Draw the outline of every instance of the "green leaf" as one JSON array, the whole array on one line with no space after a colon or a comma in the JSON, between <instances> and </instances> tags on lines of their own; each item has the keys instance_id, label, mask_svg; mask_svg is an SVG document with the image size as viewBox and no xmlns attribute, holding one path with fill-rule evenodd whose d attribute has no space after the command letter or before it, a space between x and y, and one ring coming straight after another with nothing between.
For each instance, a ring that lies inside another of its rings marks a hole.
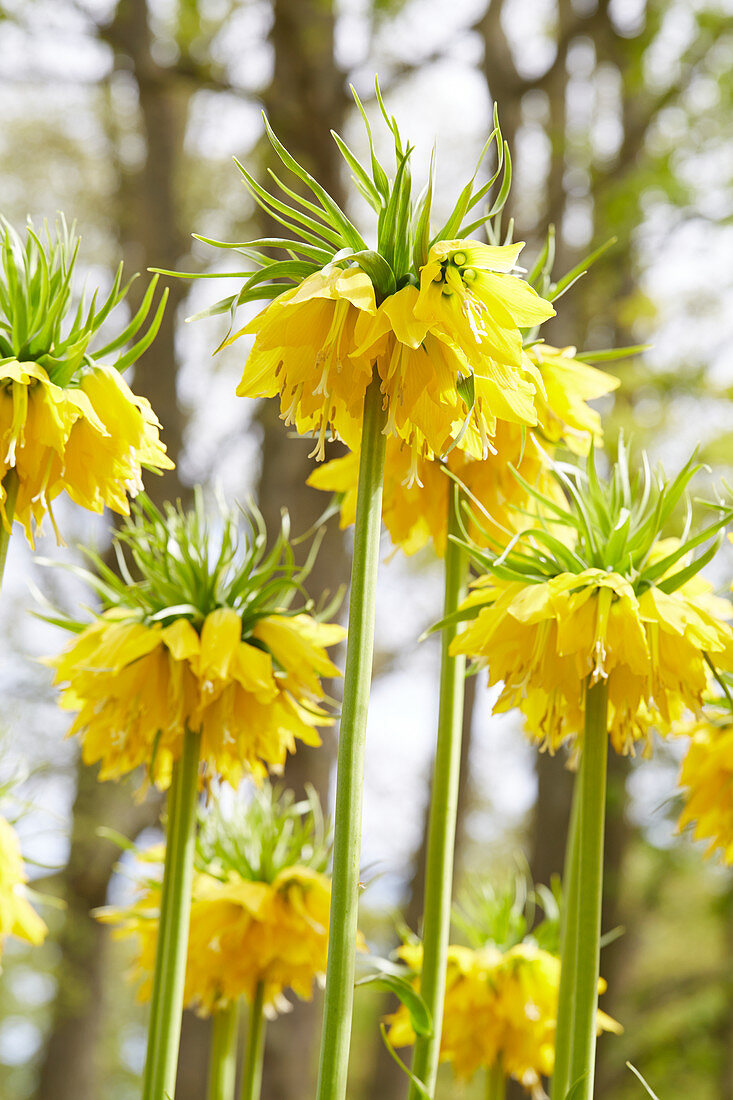
<instances>
[{"instance_id":1,"label":"green leaf","mask_svg":"<svg viewBox=\"0 0 733 1100\"><path fill-rule=\"evenodd\" d=\"M566 1095L565 1100L582 1100L585 1092L586 1080L588 1075L587 1073L582 1075L579 1079L574 1082Z\"/></svg>"},{"instance_id":2,"label":"green leaf","mask_svg":"<svg viewBox=\"0 0 733 1100\"><path fill-rule=\"evenodd\" d=\"M328 217L328 221L341 235L345 243L356 249L366 248L366 244L354 226L335 201L315 178L300 165L279 140L270 126L266 117L263 113L264 123L268 137L273 147L285 166L291 170L315 195Z\"/></svg>"},{"instance_id":3,"label":"green leaf","mask_svg":"<svg viewBox=\"0 0 733 1100\"><path fill-rule=\"evenodd\" d=\"M390 1055L397 1064L408 1077L419 1094L426 1100L433 1100L433 1097L424 1084L407 1066L399 1056L387 1037L387 1032L384 1023L380 1021L380 1033L383 1041Z\"/></svg>"},{"instance_id":4,"label":"green leaf","mask_svg":"<svg viewBox=\"0 0 733 1100\"><path fill-rule=\"evenodd\" d=\"M551 302L558 298L568 290L572 284L585 274L592 265L610 248L616 243L617 237L612 237L583 259L557 282L551 286L546 297Z\"/></svg>"},{"instance_id":5,"label":"green leaf","mask_svg":"<svg viewBox=\"0 0 733 1100\"><path fill-rule=\"evenodd\" d=\"M384 200L378 189L359 160L335 130L330 130L331 134L341 153L352 171L354 180L367 200L375 211L379 212L384 205Z\"/></svg>"},{"instance_id":6,"label":"green leaf","mask_svg":"<svg viewBox=\"0 0 733 1100\"><path fill-rule=\"evenodd\" d=\"M412 1027L416 1034L422 1036L429 1036L432 1032L432 1019L430 1011L422 997L414 988L409 980L396 974L380 972L368 975L355 981L356 987L370 986L390 992L395 994L408 1011Z\"/></svg>"},{"instance_id":7,"label":"green leaf","mask_svg":"<svg viewBox=\"0 0 733 1100\"><path fill-rule=\"evenodd\" d=\"M649 1096L654 1100L659 1100L659 1098L646 1081L641 1074L628 1060L625 1064L637 1078L644 1087Z\"/></svg>"},{"instance_id":8,"label":"green leaf","mask_svg":"<svg viewBox=\"0 0 733 1100\"><path fill-rule=\"evenodd\" d=\"M378 294L383 298L395 293L396 287L395 274L385 258L379 253L373 250L365 250L351 254L350 259L354 260L369 278Z\"/></svg>"}]
</instances>

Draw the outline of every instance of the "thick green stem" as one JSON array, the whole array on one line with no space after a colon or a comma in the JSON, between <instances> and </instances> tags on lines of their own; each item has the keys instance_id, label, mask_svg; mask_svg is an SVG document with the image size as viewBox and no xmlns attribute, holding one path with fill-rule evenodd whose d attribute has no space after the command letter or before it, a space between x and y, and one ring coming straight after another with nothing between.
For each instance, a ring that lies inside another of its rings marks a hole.
<instances>
[{"instance_id":1,"label":"thick green stem","mask_svg":"<svg viewBox=\"0 0 733 1100\"><path fill-rule=\"evenodd\" d=\"M4 506L7 523L7 527L0 520L0 585L3 578L13 519L15 511L19 482L17 471L13 468L6 473L2 483L5 494Z\"/></svg>"},{"instance_id":2,"label":"thick green stem","mask_svg":"<svg viewBox=\"0 0 733 1100\"><path fill-rule=\"evenodd\" d=\"M263 1011L264 1003L264 983L260 981L256 987L253 1001L250 1007L247 1044L243 1072L243 1084L241 1096L241 1100L259 1100L261 1088L264 1052L265 1030L265 1019Z\"/></svg>"},{"instance_id":3,"label":"thick green stem","mask_svg":"<svg viewBox=\"0 0 733 1100\"><path fill-rule=\"evenodd\" d=\"M366 727L372 667L376 587L379 553L385 446L385 416L377 373L365 395L351 582L347 647L338 753L335 813L332 888L327 974L317 1096L321 1100L344 1100L346 1089L352 1017L358 906L358 887L361 846L362 797Z\"/></svg>"},{"instance_id":4,"label":"thick green stem","mask_svg":"<svg viewBox=\"0 0 733 1100\"><path fill-rule=\"evenodd\" d=\"M574 1015L569 1082L571 1087L579 1080L584 1080L577 1100L592 1100L594 1083L599 966L608 739L607 732L607 687L604 681L587 687L586 698L584 742L580 765L581 789L578 854L578 916Z\"/></svg>"},{"instance_id":5,"label":"thick green stem","mask_svg":"<svg viewBox=\"0 0 733 1100\"><path fill-rule=\"evenodd\" d=\"M154 976L146 1062L143 1083L143 1100L174 1100L185 976L193 867L200 744L200 734L185 730L182 755L174 767L169 797L169 814L159 930Z\"/></svg>"},{"instance_id":6,"label":"thick green stem","mask_svg":"<svg viewBox=\"0 0 733 1100\"><path fill-rule=\"evenodd\" d=\"M486 1069L486 1100L505 1100L506 1094L506 1078L502 1068L501 1063L497 1063L493 1066Z\"/></svg>"},{"instance_id":7,"label":"thick green stem","mask_svg":"<svg viewBox=\"0 0 733 1100\"><path fill-rule=\"evenodd\" d=\"M576 775L566 848L563 881L563 912L560 943L561 969L557 1020L554 1069L551 1085L551 1100L565 1100L570 1086L569 1078L575 1003L575 987L576 983L579 877L580 810L582 795L582 768Z\"/></svg>"},{"instance_id":8,"label":"thick green stem","mask_svg":"<svg viewBox=\"0 0 733 1100\"><path fill-rule=\"evenodd\" d=\"M429 818L423 926L423 961L421 975L421 994L431 1013L433 1025L431 1035L417 1037L411 1070L432 1096L436 1083L442 1026L452 895L453 870L460 769L466 657L451 657L449 650L458 628L456 623L442 629L442 639L438 728ZM455 612L465 595L467 578L466 552L448 538L446 545L445 562L444 618ZM451 485L449 495L448 534L458 535L459 531L457 512L459 501L458 487ZM420 1095L415 1085L411 1083L408 1100L419 1100Z\"/></svg>"},{"instance_id":9,"label":"thick green stem","mask_svg":"<svg viewBox=\"0 0 733 1100\"><path fill-rule=\"evenodd\" d=\"M229 1003L226 1007L215 1013L212 1018L212 1032L207 1095L207 1100L234 1100L235 1082L236 1077L240 1006L238 1000Z\"/></svg>"}]
</instances>

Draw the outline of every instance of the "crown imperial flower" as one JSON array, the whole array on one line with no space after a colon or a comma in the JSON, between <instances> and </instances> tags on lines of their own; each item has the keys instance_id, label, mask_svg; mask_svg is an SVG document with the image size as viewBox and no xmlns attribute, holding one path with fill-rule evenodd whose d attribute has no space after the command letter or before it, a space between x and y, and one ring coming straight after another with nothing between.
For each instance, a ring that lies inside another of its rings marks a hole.
<instances>
[{"instance_id":1,"label":"crown imperial flower","mask_svg":"<svg viewBox=\"0 0 733 1100\"><path fill-rule=\"evenodd\" d=\"M264 1001L271 1014L289 1008L284 990L292 990L300 999L311 1000L313 981L321 981L325 972L330 904L330 881L325 871L330 849L316 795L312 791L306 802L295 803L290 792L280 795L267 784L253 794L251 803L226 815L217 809L203 820L197 841L184 999L185 1005L204 1015L219 1011L242 996L252 1002L258 984L264 984ZM139 983L139 999L149 998L158 930L160 880L151 876L137 901L128 910L104 909L96 915L106 923L115 924L117 937L135 937L137 947L131 976Z\"/></svg>"},{"instance_id":2,"label":"crown imperial flower","mask_svg":"<svg viewBox=\"0 0 733 1100\"><path fill-rule=\"evenodd\" d=\"M159 327L168 292L164 294L147 331L134 341L151 308L156 280L151 283L135 316L117 336L96 350L93 345L101 326L128 292L119 267L109 297L97 308L95 293L88 305L82 297L75 312L71 312L74 273L79 242L61 219L54 234L47 226L45 242L28 222L25 243L4 220L0 234L0 518L8 531L13 516L23 525L30 543L46 512L53 522L52 501L64 490L78 505L99 513L106 506L119 513L129 514L128 494L135 495L142 487L142 467L160 470L173 468L158 435L160 426L147 400L133 394L120 375L149 347ZM8 515L8 473L17 475L17 497Z\"/></svg>"},{"instance_id":3,"label":"crown imperial flower","mask_svg":"<svg viewBox=\"0 0 733 1100\"><path fill-rule=\"evenodd\" d=\"M61 707L79 712L69 732L81 735L84 761L101 764L100 779L117 778L144 764L156 785L167 788L173 763L180 757L185 729L202 733L201 754L208 777L219 774L235 787L246 772L262 779L268 768L279 768L299 740L312 745L321 743L316 728L331 723L320 678L339 675L325 651L345 636L342 627L315 619L308 604L298 613L290 606L308 569L296 569L285 526L273 548L266 552L266 534L259 515L253 511L248 538L244 539L233 516L225 516L217 545L199 494L192 513L168 506L165 516L145 498L118 536L118 558L124 569L121 581L93 554L98 576L87 575L103 600L103 609L89 625L64 621L79 634L61 655L48 660L62 686ZM121 546L128 546L139 577L134 577L125 564Z\"/></svg>"},{"instance_id":4,"label":"crown imperial flower","mask_svg":"<svg viewBox=\"0 0 733 1100\"><path fill-rule=\"evenodd\" d=\"M431 237L433 165L426 190L414 199L410 171L411 146L404 143L394 118L387 114L377 87L378 103L394 142L395 168L393 180L375 155L368 118L355 94L369 139L371 166L361 163L337 134L333 135L358 188L376 215L376 240L371 248L334 199L288 152L265 122L270 142L285 168L308 190L315 201L301 197L272 172L272 179L289 201L265 189L239 164L245 185L261 208L292 236L232 244L200 238L217 247L234 248L256 265L237 294L221 301L203 313L233 312L248 302L272 299L262 313L223 342L229 345L243 335L256 336L237 393L251 397L279 397L283 420L317 439L314 454L321 460L329 431L355 450L359 443L365 393L373 377L378 377L387 417L385 432L410 447L414 460L442 456L460 436L462 447L478 457L487 455L499 421L536 425L538 380L522 348L522 329L535 327L555 314L552 305L514 271L522 243L487 246L469 236L496 216L506 202L511 176L510 162L497 120L470 181L463 189L446 223ZM497 169L486 183L475 185L483 157L496 145ZM497 200L479 217L475 210L501 176Z\"/></svg>"},{"instance_id":5,"label":"crown imperial flower","mask_svg":"<svg viewBox=\"0 0 733 1100\"><path fill-rule=\"evenodd\" d=\"M718 850L726 864L733 864L733 800L730 795L733 788L733 704L729 693L706 708L704 715L695 721L676 727L677 732L690 735L691 741L681 766L679 785L683 789L684 805L679 821L680 830L694 823L694 839L709 841L708 856ZM732 679L729 674L724 680L726 691L730 693Z\"/></svg>"},{"instance_id":6,"label":"crown imperial flower","mask_svg":"<svg viewBox=\"0 0 733 1100\"><path fill-rule=\"evenodd\" d=\"M636 741L648 738L651 714L667 725L686 709L700 711L708 682L710 665L725 659L731 645L730 604L712 595L712 586L697 576L719 545L721 530L733 515L731 508L716 504L717 516L697 534L682 540L660 540L660 533L697 468L692 460L671 483L651 474L647 464L639 475L631 477L623 445L608 483L599 482L592 453L585 472L556 466L556 473L570 500L564 506L531 490L549 518L517 534L502 553L474 551L475 560L490 572L479 579L459 615L474 620L455 640L451 649L488 662L490 683L504 682L496 709L520 708L530 733L552 751L582 730L586 685L605 681L608 687L610 736L616 751L631 752ZM690 551L707 543L704 553L690 562ZM571 533L563 542L557 537L558 524Z\"/></svg>"}]
</instances>

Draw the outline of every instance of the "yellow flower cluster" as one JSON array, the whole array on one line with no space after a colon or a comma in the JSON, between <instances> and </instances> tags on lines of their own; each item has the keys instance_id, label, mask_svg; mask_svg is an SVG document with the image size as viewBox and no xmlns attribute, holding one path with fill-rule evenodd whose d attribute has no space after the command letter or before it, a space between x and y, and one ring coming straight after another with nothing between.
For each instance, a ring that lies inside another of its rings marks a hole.
<instances>
[{"instance_id":1,"label":"yellow flower cluster","mask_svg":"<svg viewBox=\"0 0 733 1100\"><path fill-rule=\"evenodd\" d=\"M652 584L637 597L630 583L618 574L590 568L580 573L562 573L543 583L524 583L484 577L466 603L482 606L476 618L454 641L451 652L467 654L488 661L490 684L504 683L496 710L503 711L518 707L525 717L529 732L551 751L583 729L585 681L607 681L609 696L609 731L614 748L623 754L633 750L634 742L648 736L648 712L657 712L665 724L679 717L684 708L700 710L709 678L704 654L721 655L733 645L733 632L725 620L731 613L730 603L711 595L711 586L698 577L670 595Z\"/></svg>"},{"instance_id":2,"label":"yellow flower cluster","mask_svg":"<svg viewBox=\"0 0 733 1100\"><path fill-rule=\"evenodd\" d=\"M131 620L129 610L107 610L77 636L61 655L46 661L56 670L55 683L64 685L60 706L79 713L69 733L81 734L85 763L101 762L100 779L118 778L145 764L158 788L168 787L173 763L180 757L185 728L202 733L201 758L210 774L219 774L235 787L247 772L260 779L269 768L281 766L297 739L314 746L321 743L315 728L333 721L319 703L325 697L319 678L339 675L325 649L341 640L345 632L339 625L319 623L305 613L291 616L273 614L259 619L245 639L240 614L231 608L219 608L205 617L199 632L183 617L165 626Z\"/></svg>"},{"instance_id":3,"label":"yellow flower cluster","mask_svg":"<svg viewBox=\"0 0 733 1100\"><path fill-rule=\"evenodd\" d=\"M560 959L530 943L520 943L503 952L491 944L477 950L457 945L449 946L440 1059L450 1063L458 1079L468 1080L480 1069L500 1065L506 1077L512 1077L538 1097L544 1096L540 1078L553 1074L556 1022L560 973ZM416 1039L407 1010L402 1006L389 1019L389 1042L398 1047L413 1043ZM419 972L422 965L422 945L405 945L399 953L413 970ZM597 1019L598 1031L621 1032L620 1025L600 1011ZM606 985L601 981L598 988L602 992Z\"/></svg>"},{"instance_id":4,"label":"yellow flower cluster","mask_svg":"<svg viewBox=\"0 0 733 1100\"><path fill-rule=\"evenodd\" d=\"M503 544L518 530L527 525L526 513L535 511L535 503L514 473L545 496L559 496L559 488L549 472L547 446L562 442L577 453L587 452L591 442L601 443L602 437L599 414L585 403L611 391L618 383L617 379L574 358L574 348L557 349L538 344L526 353L539 372L542 392L537 394L538 428L526 430L507 420L497 421L488 457L476 459L457 447L450 451L445 463L484 511L477 511L478 523L470 526L470 538L479 546L486 545L487 537ZM425 457L415 460L409 447L394 435L387 440L383 495L383 519L394 545L411 555L432 541L435 552L443 557L447 533L448 499L450 480L437 462ZM310 476L307 483L318 489L343 494L340 523L343 529L355 522L359 456L354 452L320 466Z\"/></svg>"},{"instance_id":5,"label":"yellow flower cluster","mask_svg":"<svg viewBox=\"0 0 733 1100\"><path fill-rule=\"evenodd\" d=\"M271 883L248 880L231 871L225 882L204 871L194 875L184 996L184 1004L203 1015L220 1010L243 996L252 1002L257 984L264 983L265 1005L276 1011L284 1006L283 991L291 988L300 999L311 1000L313 981L322 979L326 969L330 904L330 878L311 868L296 865L283 869ZM103 921L120 925L116 937L134 936L138 942L132 976L141 983L138 997L144 1001L150 997L158 931L160 884L150 885L131 911L101 910L97 915Z\"/></svg>"},{"instance_id":6,"label":"yellow flower cluster","mask_svg":"<svg viewBox=\"0 0 733 1100\"><path fill-rule=\"evenodd\" d=\"M0 482L12 468L20 479L14 516L24 526L28 539L33 545L33 531L48 510L52 520L51 503L64 490L79 505L95 512L102 512L105 505L118 513L129 514L128 494L142 490L141 467L146 466L167 470L173 467L158 436L160 425L146 399L134 395L116 369L97 365L82 374L78 385L63 388L50 381L45 368L33 362L20 362L12 359L0 364ZM6 528L10 526L5 509L6 492L0 485L0 515Z\"/></svg>"},{"instance_id":7,"label":"yellow flower cluster","mask_svg":"<svg viewBox=\"0 0 733 1100\"><path fill-rule=\"evenodd\" d=\"M0 816L0 951L3 938L8 935L14 935L33 944L40 944L44 940L47 930L46 925L32 907L24 895L25 884L27 880L17 835L12 827L4 818Z\"/></svg>"},{"instance_id":8,"label":"yellow flower cluster","mask_svg":"<svg viewBox=\"0 0 733 1100\"><path fill-rule=\"evenodd\" d=\"M692 740L682 764L679 783L684 790L685 803L679 822L679 829L695 822L694 838L710 840L708 855L719 848L726 863L733 864L733 716L729 713L719 724L704 718L680 730L691 735Z\"/></svg>"},{"instance_id":9,"label":"yellow flower cluster","mask_svg":"<svg viewBox=\"0 0 733 1100\"><path fill-rule=\"evenodd\" d=\"M538 421L534 395L541 388L534 365L523 351L520 328L540 324L555 312L528 284L511 273L523 244L492 247L468 240L436 242L420 274L420 288L408 284L378 304L370 278L360 270L334 267L311 274L298 286L283 293L227 342L249 333L256 337L237 393L242 396L265 397L280 395L282 417L301 433L312 433L319 439L314 454L323 459L326 434L330 428L354 451L359 445L364 394L376 368L388 414L387 431L409 446L414 460L442 455L470 418L461 446L476 458L487 456L498 419L534 426ZM471 409L456 384L473 375L474 403Z\"/></svg>"}]
</instances>

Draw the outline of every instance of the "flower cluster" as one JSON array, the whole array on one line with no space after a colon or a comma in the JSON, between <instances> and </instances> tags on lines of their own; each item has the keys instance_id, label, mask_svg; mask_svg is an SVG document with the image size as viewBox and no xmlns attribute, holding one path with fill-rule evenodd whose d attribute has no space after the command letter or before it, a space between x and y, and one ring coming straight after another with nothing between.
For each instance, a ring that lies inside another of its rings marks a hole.
<instances>
[{"instance_id":1,"label":"flower cluster","mask_svg":"<svg viewBox=\"0 0 733 1100\"><path fill-rule=\"evenodd\" d=\"M320 744L317 728L333 721L323 706L324 692L319 678L339 675L325 650L343 639L343 627L318 621L306 608L296 613L288 606L299 590L304 573L295 569L285 532L265 556L266 533L252 524L247 545L242 549L234 517L225 517L217 548L199 496L194 511L187 514L170 506L165 517L146 500L120 532L118 544L128 544L140 578L125 585L97 560L100 576L92 581L106 605L90 625L68 624L81 632L60 656L48 660L62 689L61 707L79 712L70 731L81 735L85 762L101 762L100 779L119 778L143 764L158 787L168 787L173 763L180 757L185 729L201 733L201 755L209 777L218 774L235 787L246 773L262 779L268 768L280 767L297 742Z\"/></svg>"},{"instance_id":2,"label":"flower cluster","mask_svg":"<svg viewBox=\"0 0 733 1100\"><path fill-rule=\"evenodd\" d=\"M688 709L699 712L707 686L710 663L728 661L733 642L728 601L713 596L711 586L696 575L716 549L717 535L733 513L720 505L716 518L699 534L684 541L660 539L660 531L695 470L691 462L671 484L645 471L632 479L623 447L609 483L600 483L591 455L586 472L558 470L558 478L570 497L567 506L545 498L545 513L556 526L570 528L571 536L562 541L548 524L538 524L515 537L501 554L476 553L476 560L491 571L477 582L460 615L475 619L453 644L453 652L469 654L489 663L490 683L504 682L497 709L520 708L531 734L552 751L582 730L586 685L605 681L609 689L609 733L617 752L631 752L635 741L648 737L651 715L667 725ZM709 540L711 544L700 558L688 562L690 549Z\"/></svg>"},{"instance_id":3,"label":"flower cluster","mask_svg":"<svg viewBox=\"0 0 733 1100\"><path fill-rule=\"evenodd\" d=\"M10 935L16 936L33 944L39 944L44 940L47 929L45 924L24 896L27 879L17 835L12 827L5 818L0 817L0 951L5 936Z\"/></svg>"},{"instance_id":4,"label":"flower cluster","mask_svg":"<svg viewBox=\"0 0 733 1100\"><path fill-rule=\"evenodd\" d=\"M374 152L369 124L357 97L371 147L371 168L359 162L338 135L333 135L362 193L376 215L375 239L371 247L331 196L286 150L267 126L269 138L283 165L314 198L304 198L273 174L289 203L268 192L239 164L246 187L263 210L291 234L286 238L269 238L235 245L201 238L214 246L238 250L254 267L238 294L219 302L203 313L233 312L248 302L271 299L266 308L222 342L229 345L243 336L255 337L237 393L253 398L279 396L282 418L300 433L316 437L315 455L322 460L328 432L337 436L353 451L359 449L365 394L374 377L378 382L386 415L384 431L408 449L413 479L421 460L439 458L457 444L476 460L490 455L498 423L538 426L548 396L537 361L524 350L524 336L555 314L553 309L516 267L524 243L483 243L470 236L500 214L508 193L512 167L496 121L473 176L462 191L447 221L431 237L432 165L427 188L415 198L409 168L412 147L404 143L394 119L386 113L377 88L378 102L394 143L395 168L392 180ZM495 147L497 167L490 179L477 187L475 179L486 154ZM498 198L478 217L475 210L501 176Z\"/></svg>"},{"instance_id":5,"label":"flower cluster","mask_svg":"<svg viewBox=\"0 0 733 1100\"><path fill-rule=\"evenodd\" d=\"M496 892L485 884L475 884L462 909L457 907L453 918L472 946L449 945L440 1058L450 1064L458 1080L470 1080L479 1069L500 1068L505 1077L512 1077L536 1097L544 1097L541 1079L553 1073L555 1052L555 1035L561 966L558 956L559 912L557 900L545 887L527 897L524 884L517 882L512 890ZM408 1011L403 1004L389 1019L388 1041L397 1047L416 1041ZM420 943L407 943L398 950L398 956L409 966L418 989L424 949ZM620 1025L600 1010L597 1015L597 1031L621 1032ZM535 902L539 898L548 915L529 933ZM598 991L603 992L606 984L601 979Z\"/></svg>"},{"instance_id":6,"label":"flower cluster","mask_svg":"<svg viewBox=\"0 0 733 1100\"><path fill-rule=\"evenodd\" d=\"M106 319L127 293L119 270L107 300L97 309L96 295L87 306L82 298L73 314L70 310L78 243L62 221L53 235L47 226L45 243L28 224L25 244L6 222L2 226L0 292L0 517L8 530L14 516L24 526L30 542L47 511L53 522L52 501L64 490L77 503L97 513L106 506L123 515L129 512L127 494L140 491L142 466L160 470L173 468L158 435L160 426L147 400L132 393L120 373L140 356L156 335L165 303L165 294L147 331L126 351L120 350L135 338L151 307L155 285L153 280L135 317L116 337L94 351L90 346ZM11 471L18 477L17 497L12 514L8 516L6 475Z\"/></svg>"},{"instance_id":7,"label":"flower cluster","mask_svg":"<svg viewBox=\"0 0 733 1100\"><path fill-rule=\"evenodd\" d=\"M204 1015L218 1011L242 996L252 1002L257 986L263 983L265 1003L272 1012L288 1009L284 991L290 988L300 999L310 999L314 980L320 981L325 973L330 905L330 879L324 872L329 851L316 799L312 792L307 803L294 803L290 796L278 796L267 784L253 795L251 805L225 817L220 811L208 815L198 836L188 946L184 1003ZM144 1001L150 994L158 930L161 881L150 878L137 902L129 910L102 910L97 915L106 922L119 925L115 935L135 938L136 951L133 976L139 983L139 997Z\"/></svg>"}]
</instances>

